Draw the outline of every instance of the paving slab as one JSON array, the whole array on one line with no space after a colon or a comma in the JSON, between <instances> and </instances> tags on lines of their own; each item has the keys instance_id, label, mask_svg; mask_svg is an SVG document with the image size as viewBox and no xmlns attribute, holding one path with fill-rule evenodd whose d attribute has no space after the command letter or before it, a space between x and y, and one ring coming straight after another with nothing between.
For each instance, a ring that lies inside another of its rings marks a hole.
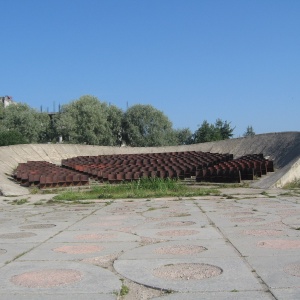
<instances>
[{"instance_id":1,"label":"paving slab","mask_svg":"<svg viewBox=\"0 0 300 300\"><path fill-rule=\"evenodd\" d=\"M77 263L77 262L52 262L50 264L47 262L39 262L38 264L34 264L31 262L12 262L11 264L0 269L0 299L1 297L1 293L7 293L10 291L14 293L25 293L41 292L54 294L85 293L87 298L89 293L93 293L110 294L120 289L121 283L117 276L111 272L105 269L91 265Z\"/></svg>"},{"instance_id":2,"label":"paving slab","mask_svg":"<svg viewBox=\"0 0 300 300\"><path fill-rule=\"evenodd\" d=\"M197 300L201 299L210 300L242 300L240 299L247 300L267 300L274 299L270 293L269 292L257 291L246 292L242 291L234 291L226 292L228 291L223 291L221 292L209 292L187 293L174 293L160 297L153 298L153 300Z\"/></svg>"},{"instance_id":3,"label":"paving slab","mask_svg":"<svg viewBox=\"0 0 300 300\"><path fill-rule=\"evenodd\" d=\"M295 289L293 288L288 288L278 289L272 288L271 290L273 294L274 294L277 299L291 300L300 299L300 287L299 287Z\"/></svg>"},{"instance_id":4,"label":"paving slab","mask_svg":"<svg viewBox=\"0 0 300 300\"><path fill-rule=\"evenodd\" d=\"M257 279L243 260L236 257L208 258L172 259L139 259L129 260L120 258L114 262L114 267L118 273L138 283L158 289L178 291L182 292L209 291L226 291L237 290L241 291L258 290L262 290L262 287ZM155 275L155 270L165 267L184 268L185 264L195 264L200 267L201 265L210 266L220 269L220 274L213 277L201 279L187 279L183 278L182 281L179 274L177 279L172 279L172 274L168 274L164 277Z\"/></svg>"},{"instance_id":5,"label":"paving slab","mask_svg":"<svg viewBox=\"0 0 300 300\"><path fill-rule=\"evenodd\" d=\"M24 254L20 260L21 261L44 261L46 256L48 261L64 261L75 260L77 261L95 257L108 255L112 254L113 255L118 256L124 252L134 248L139 247L139 243L135 242L131 242L121 243L117 241L111 242L106 242L104 241L96 243L95 242L89 243L85 242L77 243L69 243L65 242L54 243L52 241L43 244L29 252Z\"/></svg>"},{"instance_id":6,"label":"paving slab","mask_svg":"<svg viewBox=\"0 0 300 300\"><path fill-rule=\"evenodd\" d=\"M99 230L77 231L67 230L69 231L64 231L52 238L51 241L55 243L62 242L73 243L84 242L88 243L95 242L106 242L110 241L125 242L136 242L140 241L140 236L130 233L112 230L108 231Z\"/></svg>"},{"instance_id":7,"label":"paving slab","mask_svg":"<svg viewBox=\"0 0 300 300\"><path fill-rule=\"evenodd\" d=\"M247 260L260 275L266 284L271 288L289 288L300 289L300 259L299 257L300 249L299 247L298 252L293 255L281 255L280 258L275 261L273 256L255 256L247 257Z\"/></svg>"},{"instance_id":8,"label":"paving slab","mask_svg":"<svg viewBox=\"0 0 300 300\"><path fill-rule=\"evenodd\" d=\"M203 239L201 240L186 240L174 241L162 242L149 245L141 247L134 248L126 251L121 255L119 257L120 260L127 259L127 260L140 258L147 259L169 259L188 258L193 257L193 259L200 258L206 258L219 257L221 248L223 257L236 257L237 254L234 248L227 242L222 239Z\"/></svg>"},{"instance_id":9,"label":"paving slab","mask_svg":"<svg viewBox=\"0 0 300 300\"><path fill-rule=\"evenodd\" d=\"M56 299L54 300L80 300L84 299L95 300L115 300L118 298L117 295L112 294L90 293L78 293L74 294L70 293L66 294L60 294L54 293L56 294L46 293L27 292L25 293L1 293L1 300L39 300L43 299L50 300Z\"/></svg>"}]
</instances>

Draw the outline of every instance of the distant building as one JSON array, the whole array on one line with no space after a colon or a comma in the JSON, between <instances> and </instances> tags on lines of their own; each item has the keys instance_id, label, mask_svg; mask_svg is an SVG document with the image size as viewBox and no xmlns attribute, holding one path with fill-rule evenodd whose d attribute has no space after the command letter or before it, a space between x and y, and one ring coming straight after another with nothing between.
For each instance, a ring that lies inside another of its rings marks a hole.
<instances>
[{"instance_id":1,"label":"distant building","mask_svg":"<svg viewBox=\"0 0 300 300\"><path fill-rule=\"evenodd\" d=\"M12 96L7 96L7 95L5 96L1 96L0 99L0 104L1 102L4 106L4 108L5 108L10 105L12 104L16 104L17 103L12 100Z\"/></svg>"}]
</instances>

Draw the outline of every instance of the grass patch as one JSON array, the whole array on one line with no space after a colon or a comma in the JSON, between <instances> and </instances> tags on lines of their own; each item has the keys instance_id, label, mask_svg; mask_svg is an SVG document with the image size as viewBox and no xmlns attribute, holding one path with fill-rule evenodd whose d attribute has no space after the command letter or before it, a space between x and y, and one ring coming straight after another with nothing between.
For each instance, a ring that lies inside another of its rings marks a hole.
<instances>
[{"instance_id":1,"label":"grass patch","mask_svg":"<svg viewBox=\"0 0 300 300\"><path fill-rule=\"evenodd\" d=\"M128 294L129 293L129 289L126 285L122 284L120 291L120 296L124 296Z\"/></svg>"},{"instance_id":2,"label":"grass patch","mask_svg":"<svg viewBox=\"0 0 300 300\"><path fill-rule=\"evenodd\" d=\"M284 189L296 189L300 188L300 179L296 179L296 177L292 182L288 183L284 186Z\"/></svg>"},{"instance_id":3,"label":"grass patch","mask_svg":"<svg viewBox=\"0 0 300 300\"><path fill-rule=\"evenodd\" d=\"M28 203L28 199L24 198L21 199L13 200L11 204L14 205L22 205Z\"/></svg>"},{"instance_id":4,"label":"grass patch","mask_svg":"<svg viewBox=\"0 0 300 300\"><path fill-rule=\"evenodd\" d=\"M117 199L140 198L149 198L174 197L191 197L196 196L219 195L220 193L217 189L189 187L178 180L154 178L142 178L137 181L127 182L115 185L111 184L107 184L100 186L96 186L88 191L65 191L54 197L53 200L66 200L68 201L94 199Z\"/></svg>"},{"instance_id":5,"label":"grass patch","mask_svg":"<svg viewBox=\"0 0 300 300\"><path fill-rule=\"evenodd\" d=\"M53 199L48 200L46 203L47 204L59 204L57 203L62 204L62 203L65 204L71 204L69 205L78 204L85 204L83 205L92 204L95 202L91 201L82 200L72 199L66 199L58 200L53 198Z\"/></svg>"}]
</instances>

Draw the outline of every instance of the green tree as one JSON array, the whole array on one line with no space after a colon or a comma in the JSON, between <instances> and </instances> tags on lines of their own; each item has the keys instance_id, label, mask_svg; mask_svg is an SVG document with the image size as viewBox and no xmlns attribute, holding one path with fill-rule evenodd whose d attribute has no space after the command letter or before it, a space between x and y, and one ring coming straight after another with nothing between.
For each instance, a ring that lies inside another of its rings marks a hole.
<instances>
[{"instance_id":1,"label":"green tree","mask_svg":"<svg viewBox=\"0 0 300 300\"><path fill-rule=\"evenodd\" d=\"M19 133L30 143L34 143L43 142L47 141L47 132L49 128L50 122L49 116L45 113L40 113L35 110L31 108L26 104L19 103L15 105L10 105L4 109L2 124L5 129L10 130L14 130Z\"/></svg>"},{"instance_id":2,"label":"green tree","mask_svg":"<svg viewBox=\"0 0 300 300\"><path fill-rule=\"evenodd\" d=\"M217 119L215 123L216 124L209 124L208 121L204 120L200 127L197 129L193 135L192 139L193 143L202 143L221 140L228 139L233 136L233 134L234 128L231 128L230 123L230 122L220 120L222 119Z\"/></svg>"},{"instance_id":3,"label":"green tree","mask_svg":"<svg viewBox=\"0 0 300 300\"><path fill-rule=\"evenodd\" d=\"M232 128L231 127L230 125L231 123L227 121L222 121L221 119L217 119L215 123L215 126L216 136L220 136L220 140L228 139L232 137L233 136L233 132L235 128L236 127Z\"/></svg>"},{"instance_id":4,"label":"green tree","mask_svg":"<svg viewBox=\"0 0 300 300\"><path fill-rule=\"evenodd\" d=\"M242 135L245 137L249 137L250 135L250 137L255 135L255 133L252 126L247 126L246 132Z\"/></svg>"},{"instance_id":5,"label":"green tree","mask_svg":"<svg viewBox=\"0 0 300 300\"><path fill-rule=\"evenodd\" d=\"M127 145L140 147L155 146L159 146L176 145L177 143L175 131L173 130L171 121L160 111L150 105L143 105L139 104L131 107L125 112L123 126L123 138Z\"/></svg>"},{"instance_id":6,"label":"green tree","mask_svg":"<svg viewBox=\"0 0 300 300\"><path fill-rule=\"evenodd\" d=\"M15 130L11 130L7 131L1 131L0 134L0 146L5 146L19 144L24 144L28 143L28 142L24 136L22 134Z\"/></svg>"},{"instance_id":7,"label":"green tree","mask_svg":"<svg viewBox=\"0 0 300 300\"><path fill-rule=\"evenodd\" d=\"M108 110L108 115L107 119L110 132L109 139L109 145L114 146L120 146L122 142L122 133L123 131L122 126L123 116L124 114L122 110L117 107L113 105L109 105Z\"/></svg>"},{"instance_id":8,"label":"green tree","mask_svg":"<svg viewBox=\"0 0 300 300\"><path fill-rule=\"evenodd\" d=\"M4 106L1 102L0 105L0 131L2 130L6 130L4 123Z\"/></svg>"},{"instance_id":9,"label":"green tree","mask_svg":"<svg viewBox=\"0 0 300 300\"><path fill-rule=\"evenodd\" d=\"M185 128L181 129L176 129L175 132L176 137L178 146L179 145L187 145L192 143L192 133L190 129L188 128Z\"/></svg>"},{"instance_id":10,"label":"green tree","mask_svg":"<svg viewBox=\"0 0 300 300\"><path fill-rule=\"evenodd\" d=\"M200 127L197 129L193 135L193 143L203 143L218 140L220 139L220 135L217 135L216 137L216 132L214 126L215 125L210 124L205 120L204 120Z\"/></svg>"},{"instance_id":11,"label":"green tree","mask_svg":"<svg viewBox=\"0 0 300 300\"><path fill-rule=\"evenodd\" d=\"M55 129L58 135L61 135L65 141L72 143L99 145L116 145L118 140L118 135L120 130L120 126L122 118L122 113L114 106L109 107L106 102L100 102L96 97L87 95L85 95L67 105L62 106L61 111L58 115L55 116Z\"/></svg>"}]
</instances>

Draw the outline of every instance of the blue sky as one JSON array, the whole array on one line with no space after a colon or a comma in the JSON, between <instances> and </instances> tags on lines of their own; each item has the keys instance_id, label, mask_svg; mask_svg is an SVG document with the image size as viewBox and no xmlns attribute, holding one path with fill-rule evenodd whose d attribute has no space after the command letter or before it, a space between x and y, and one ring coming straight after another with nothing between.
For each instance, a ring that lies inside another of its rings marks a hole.
<instances>
[{"instance_id":1,"label":"blue sky","mask_svg":"<svg viewBox=\"0 0 300 300\"><path fill-rule=\"evenodd\" d=\"M44 109L53 110L53 104L65 104L86 94L94 95L101 100L115 105L125 110L127 105L150 104L165 113L173 123L175 129L188 127L193 131L205 120L213 124L217 118L231 122L236 137L241 136L248 125L252 125L256 133L300 131L300 0L294 0L115 0L0 0L1 19L0 24L1 41L0 54L1 62L0 85L0 95L10 95L18 102L24 102L37 109L42 105Z\"/></svg>"}]
</instances>

